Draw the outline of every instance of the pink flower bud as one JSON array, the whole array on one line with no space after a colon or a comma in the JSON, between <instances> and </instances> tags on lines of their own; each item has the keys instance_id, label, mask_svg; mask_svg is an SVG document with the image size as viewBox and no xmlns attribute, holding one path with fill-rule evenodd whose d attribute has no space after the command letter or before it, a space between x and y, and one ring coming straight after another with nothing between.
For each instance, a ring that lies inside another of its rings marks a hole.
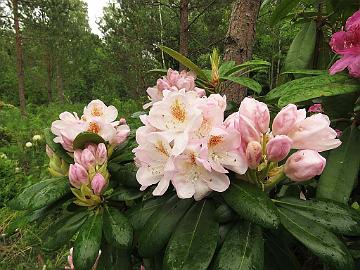
<instances>
[{"instance_id":1,"label":"pink flower bud","mask_svg":"<svg viewBox=\"0 0 360 270\"><path fill-rule=\"evenodd\" d=\"M104 143L100 143L97 147L96 156L96 164L100 165L104 164L107 160L107 149Z\"/></svg>"},{"instance_id":2,"label":"pink flower bud","mask_svg":"<svg viewBox=\"0 0 360 270\"><path fill-rule=\"evenodd\" d=\"M119 125L123 125L127 124L126 119L124 118L120 118L119 121Z\"/></svg>"},{"instance_id":3,"label":"pink flower bud","mask_svg":"<svg viewBox=\"0 0 360 270\"><path fill-rule=\"evenodd\" d=\"M80 188L82 184L83 184L87 185L89 181L88 177L88 173L86 169L81 165L77 163L73 164L71 164L69 170L69 178L71 185L77 188Z\"/></svg>"},{"instance_id":4,"label":"pink flower bud","mask_svg":"<svg viewBox=\"0 0 360 270\"><path fill-rule=\"evenodd\" d=\"M156 86L160 92L161 91L166 90L170 88L170 86L166 80L162 79L158 79L157 81L157 85Z\"/></svg>"},{"instance_id":5,"label":"pink flower bud","mask_svg":"<svg viewBox=\"0 0 360 270\"><path fill-rule=\"evenodd\" d=\"M269 110L266 104L258 101L252 98L246 98L241 102L239 110L240 115L244 116L250 120L258 132L265 133L268 131L269 127L270 119L270 115Z\"/></svg>"},{"instance_id":6,"label":"pink flower bud","mask_svg":"<svg viewBox=\"0 0 360 270\"><path fill-rule=\"evenodd\" d=\"M288 137L284 135L277 135L277 136L271 139L268 143L266 147L267 155L268 160L277 162L283 160L289 153L291 148L292 142L292 140Z\"/></svg>"},{"instance_id":7,"label":"pink flower bud","mask_svg":"<svg viewBox=\"0 0 360 270\"><path fill-rule=\"evenodd\" d=\"M61 144L65 150L69 152L73 152L74 151L73 148L73 141L63 134L61 134L62 141Z\"/></svg>"},{"instance_id":8,"label":"pink flower bud","mask_svg":"<svg viewBox=\"0 0 360 270\"><path fill-rule=\"evenodd\" d=\"M241 115L239 115L239 125L238 130L240 131L242 138L243 140L244 138L244 142L259 141L260 141L260 134L256 129L248 118Z\"/></svg>"},{"instance_id":9,"label":"pink flower bud","mask_svg":"<svg viewBox=\"0 0 360 270\"><path fill-rule=\"evenodd\" d=\"M109 142L113 145L118 145L124 142L129 135L130 134L130 130L129 126L125 124L126 125L121 125L117 127L115 136L112 137Z\"/></svg>"},{"instance_id":10,"label":"pink flower bud","mask_svg":"<svg viewBox=\"0 0 360 270\"><path fill-rule=\"evenodd\" d=\"M96 173L96 174L93 178L91 182L91 187L95 194L100 195L107 183L105 179L102 174L98 173Z\"/></svg>"},{"instance_id":11,"label":"pink flower bud","mask_svg":"<svg viewBox=\"0 0 360 270\"><path fill-rule=\"evenodd\" d=\"M326 163L326 159L321 156L318 152L311 150L300 150L290 156L287 160L284 166L284 172L291 180L296 181L305 181L310 179L317 175L320 175L323 171L325 167Z\"/></svg>"},{"instance_id":12,"label":"pink flower bud","mask_svg":"<svg viewBox=\"0 0 360 270\"><path fill-rule=\"evenodd\" d=\"M248 162L248 166L252 169L254 169L260 164L262 157L262 147L260 143L256 141L250 141L252 142L248 143L246 150L246 157Z\"/></svg>"},{"instance_id":13,"label":"pink flower bud","mask_svg":"<svg viewBox=\"0 0 360 270\"><path fill-rule=\"evenodd\" d=\"M51 158L54 154L53 150L47 145L46 146L46 153L49 158Z\"/></svg>"},{"instance_id":14,"label":"pink flower bud","mask_svg":"<svg viewBox=\"0 0 360 270\"><path fill-rule=\"evenodd\" d=\"M275 135L287 135L294 127L298 116L297 109L296 105L292 104L290 104L285 107L278 113L274 119L272 126L272 133Z\"/></svg>"},{"instance_id":15,"label":"pink flower bud","mask_svg":"<svg viewBox=\"0 0 360 270\"><path fill-rule=\"evenodd\" d=\"M311 113L320 113L324 112L321 104L320 103L316 103L309 107L308 112Z\"/></svg>"},{"instance_id":16,"label":"pink flower bud","mask_svg":"<svg viewBox=\"0 0 360 270\"><path fill-rule=\"evenodd\" d=\"M91 151L88 149L86 148L82 151L81 156L81 162L80 164L87 170L96 165L96 161L95 157Z\"/></svg>"},{"instance_id":17,"label":"pink flower bud","mask_svg":"<svg viewBox=\"0 0 360 270\"><path fill-rule=\"evenodd\" d=\"M87 149L95 156L96 156L97 146L97 145L92 143L87 145L86 144L86 149Z\"/></svg>"}]
</instances>

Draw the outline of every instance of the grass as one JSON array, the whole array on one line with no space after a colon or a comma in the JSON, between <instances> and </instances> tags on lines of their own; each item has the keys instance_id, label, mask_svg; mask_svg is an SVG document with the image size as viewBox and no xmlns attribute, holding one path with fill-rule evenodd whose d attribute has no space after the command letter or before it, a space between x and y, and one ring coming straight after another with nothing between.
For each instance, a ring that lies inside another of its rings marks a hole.
<instances>
[{"instance_id":1,"label":"grass","mask_svg":"<svg viewBox=\"0 0 360 270\"><path fill-rule=\"evenodd\" d=\"M13 211L5 206L7 201L11 199L28 186L48 176L47 169L47 164L48 160L45 151L45 144L44 140L33 142L32 139L35 134L42 135L42 130L51 125L51 122L57 119L59 114L64 111L77 112L80 116L85 104L78 103L74 104L54 104L37 106L33 105L27 105L27 117L22 117L18 108L0 102L0 221L0 269L64 269L71 244L56 252L48 253L44 252L41 248L41 239L40 237L55 218L55 214L46 218L41 224L27 224L19 229L13 235L6 235L5 230L13 219L18 215L22 215L24 213ZM119 111L119 118L123 117L127 120L129 125L134 128L138 125L138 121L130 117L133 113L141 110L141 101L136 101L132 100L122 101L115 99L112 103ZM24 145L29 141L33 143L32 147L28 148Z\"/></svg>"}]
</instances>

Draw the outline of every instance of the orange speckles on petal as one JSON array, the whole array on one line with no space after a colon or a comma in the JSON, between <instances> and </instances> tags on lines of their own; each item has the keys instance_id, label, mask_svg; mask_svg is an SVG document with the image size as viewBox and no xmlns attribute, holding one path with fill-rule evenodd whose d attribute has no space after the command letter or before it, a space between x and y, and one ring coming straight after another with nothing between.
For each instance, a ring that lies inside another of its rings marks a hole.
<instances>
[{"instance_id":1,"label":"orange speckles on petal","mask_svg":"<svg viewBox=\"0 0 360 270\"><path fill-rule=\"evenodd\" d=\"M98 134L100 131L100 127L97 123L93 122L92 122L89 124L88 131L91 132Z\"/></svg>"},{"instance_id":2,"label":"orange speckles on petal","mask_svg":"<svg viewBox=\"0 0 360 270\"><path fill-rule=\"evenodd\" d=\"M208 142L208 147L213 147L217 145L222 142L223 138L222 136L211 136Z\"/></svg>"},{"instance_id":3,"label":"orange speckles on petal","mask_svg":"<svg viewBox=\"0 0 360 270\"><path fill-rule=\"evenodd\" d=\"M176 99L174 103L171 107L171 113L174 118L178 121L180 122L184 122L186 117L186 113L184 108L182 104Z\"/></svg>"},{"instance_id":4,"label":"orange speckles on petal","mask_svg":"<svg viewBox=\"0 0 360 270\"><path fill-rule=\"evenodd\" d=\"M159 152L167 156L169 156L169 154L165 148L162 142L159 142L155 147Z\"/></svg>"}]
</instances>

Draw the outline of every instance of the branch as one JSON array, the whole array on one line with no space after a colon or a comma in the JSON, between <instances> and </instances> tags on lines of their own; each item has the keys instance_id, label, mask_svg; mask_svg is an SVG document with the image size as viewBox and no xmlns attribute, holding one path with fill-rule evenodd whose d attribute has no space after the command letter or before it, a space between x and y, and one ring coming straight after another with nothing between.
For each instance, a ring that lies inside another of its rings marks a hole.
<instances>
[{"instance_id":1,"label":"branch","mask_svg":"<svg viewBox=\"0 0 360 270\"><path fill-rule=\"evenodd\" d=\"M189 30L192 24L196 22L196 20L200 17L206 12L208 8L212 6L217 0L214 0L206 6L194 19L190 22L186 30Z\"/></svg>"}]
</instances>

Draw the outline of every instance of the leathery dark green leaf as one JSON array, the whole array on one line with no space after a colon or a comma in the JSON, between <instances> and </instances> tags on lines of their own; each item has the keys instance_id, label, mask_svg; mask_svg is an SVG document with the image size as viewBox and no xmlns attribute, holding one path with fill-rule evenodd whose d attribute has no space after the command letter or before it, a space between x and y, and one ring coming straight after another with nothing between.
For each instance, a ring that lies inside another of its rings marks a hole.
<instances>
[{"instance_id":1,"label":"leathery dark green leaf","mask_svg":"<svg viewBox=\"0 0 360 270\"><path fill-rule=\"evenodd\" d=\"M335 149L331 150L327 159L327 165L323 173L320 178L319 185L317 191L316 197L320 199L328 199L347 204L356 181L358 175L360 164L360 131L356 126L352 126L345 130L341 137L342 145Z\"/></svg>"},{"instance_id":2,"label":"leathery dark green leaf","mask_svg":"<svg viewBox=\"0 0 360 270\"><path fill-rule=\"evenodd\" d=\"M104 234L107 241L109 243L115 247L123 249L127 249L131 247L132 243L133 235L133 229L126 216L117 209L112 207L106 207L104 211L104 222L105 226L103 228Z\"/></svg>"},{"instance_id":3,"label":"leathery dark green leaf","mask_svg":"<svg viewBox=\"0 0 360 270\"><path fill-rule=\"evenodd\" d=\"M87 270L91 269L95 262L100 248L102 236L102 231L103 219L102 212L103 211L99 210L91 216L88 217L86 221L82 226L77 237L74 245L73 258L75 269L80 270Z\"/></svg>"},{"instance_id":4,"label":"leathery dark green leaf","mask_svg":"<svg viewBox=\"0 0 360 270\"><path fill-rule=\"evenodd\" d=\"M261 228L255 224L245 221L243 221L236 224L227 235L223 244L216 258L212 270L262 270L264 263L264 242Z\"/></svg>"},{"instance_id":5,"label":"leathery dark green leaf","mask_svg":"<svg viewBox=\"0 0 360 270\"><path fill-rule=\"evenodd\" d=\"M237 183L232 183L228 190L222 193L223 198L230 207L242 217L251 222L258 224L263 227L268 228L277 228L280 222L278 214L275 206L266 193L262 191L255 186L245 182L239 182Z\"/></svg>"},{"instance_id":6,"label":"leathery dark green leaf","mask_svg":"<svg viewBox=\"0 0 360 270\"><path fill-rule=\"evenodd\" d=\"M215 219L214 212L215 210L212 202L206 199L196 203L186 214L185 214L172 236L165 252L164 265L163 269L172 270L202 270L206 270L210 263L216 248L218 235L219 226Z\"/></svg>"},{"instance_id":7,"label":"leathery dark green leaf","mask_svg":"<svg viewBox=\"0 0 360 270\"><path fill-rule=\"evenodd\" d=\"M47 250L55 250L61 247L67 243L73 236L78 230L86 220L88 215L88 211L83 211L79 212L71 213L65 215L50 226L42 238L44 239L43 248Z\"/></svg>"},{"instance_id":8,"label":"leathery dark green leaf","mask_svg":"<svg viewBox=\"0 0 360 270\"><path fill-rule=\"evenodd\" d=\"M306 201L295 198L287 197L275 202L280 206L303 216L322 225L333 232L336 233L355 236L360 235L360 213L357 211L344 204L341 204L333 201L327 200L326 201L313 199L314 200L306 200Z\"/></svg>"},{"instance_id":9,"label":"leathery dark green leaf","mask_svg":"<svg viewBox=\"0 0 360 270\"><path fill-rule=\"evenodd\" d=\"M349 251L343 243L332 233L317 223L307 219L300 215L279 206L278 211L279 211L282 225L298 240L302 243L325 263L329 265L331 269L346 270L350 270L354 269L354 261Z\"/></svg>"},{"instance_id":10,"label":"leathery dark green leaf","mask_svg":"<svg viewBox=\"0 0 360 270\"><path fill-rule=\"evenodd\" d=\"M173 232L178 223L188 209L191 205L193 201L192 199L180 199L175 195L166 202L161 208L157 209L153 215L148 219L144 227L139 236L139 254L143 257L149 258L153 256L165 247Z\"/></svg>"}]
</instances>

